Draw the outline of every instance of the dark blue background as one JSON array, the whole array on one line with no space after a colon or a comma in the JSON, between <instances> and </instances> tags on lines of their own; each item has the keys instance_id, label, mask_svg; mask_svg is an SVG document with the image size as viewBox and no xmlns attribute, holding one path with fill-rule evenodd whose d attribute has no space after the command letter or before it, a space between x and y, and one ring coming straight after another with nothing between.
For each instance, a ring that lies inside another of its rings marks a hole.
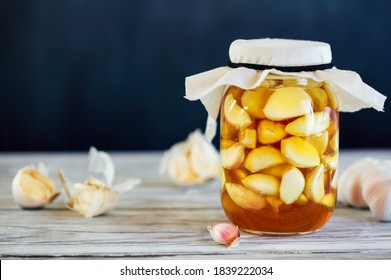
<instances>
[{"instance_id":1,"label":"dark blue background","mask_svg":"<svg viewBox=\"0 0 391 280\"><path fill-rule=\"evenodd\" d=\"M367 83L386 95L390 95L391 1L327 0L264 1L250 0L181 0L101 1L97 0L35 1L0 0L0 150L85 150L91 145L110 150L147 150L164 149L183 139L196 128L204 128L206 114L200 102L189 102L184 99L184 77L224 65L227 61L229 44L236 39L272 37L316 40L328 42L332 46L334 61L338 68L357 71ZM341 147L391 147L391 109L388 101L385 114L369 109L356 113L341 113Z\"/></svg>"}]
</instances>

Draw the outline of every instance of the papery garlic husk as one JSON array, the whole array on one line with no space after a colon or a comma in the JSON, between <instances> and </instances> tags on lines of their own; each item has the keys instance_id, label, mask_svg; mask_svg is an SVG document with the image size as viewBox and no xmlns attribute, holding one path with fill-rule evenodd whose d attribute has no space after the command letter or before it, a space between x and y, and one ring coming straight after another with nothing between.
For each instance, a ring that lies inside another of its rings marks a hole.
<instances>
[{"instance_id":1,"label":"papery garlic husk","mask_svg":"<svg viewBox=\"0 0 391 280\"><path fill-rule=\"evenodd\" d=\"M374 166L379 162L377 159L367 157L362 159L358 160L349 166L341 175L339 180L337 189L338 193L338 200L358 208L366 208L367 204L364 199L362 195L362 188L361 177L366 171Z\"/></svg>"},{"instance_id":2,"label":"papery garlic husk","mask_svg":"<svg viewBox=\"0 0 391 280\"><path fill-rule=\"evenodd\" d=\"M391 161L380 161L375 165L368 169L361 177L362 191L362 195L365 202L368 206L376 218L382 221L391 221Z\"/></svg>"},{"instance_id":3,"label":"papery garlic husk","mask_svg":"<svg viewBox=\"0 0 391 280\"><path fill-rule=\"evenodd\" d=\"M72 197L66 204L69 209L77 212L88 218L96 216L101 215L112 210L115 206L117 202L119 197L119 193L113 190L91 176L84 184L77 183L73 185L75 193Z\"/></svg>"},{"instance_id":4,"label":"papery garlic husk","mask_svg":"<svg viewBox=\"0 0 391 280\"><path fill-rule=\"evenodd\" d=\"M216 178L220 175L221 167L219 158L219 154L212 144L208 142L203 134L198 129L189 135L187 139L172 146L163 156L160 166L160 173L167 178L175 185L182 186L200 184Z\"/></svg>"},{"instance_id":5,"label":"papery garlic husk","mask_svg":"<svg viewBox=\"0 0 391 280\"><path fill-rule=\"evenodd\" d=\"M54 183L48 178L47 174L43 174L47 171L46 167L42 164L37 170L34 166L27 166L19 170L15 176L12 183L12 189L14 201L23 208L40 208L45 206L50 203L60 194L55 187Z\"/></svg>"},{"instance_id":6,"label":"papery garlic husk","mask_svg":"<svg viewBox=\"0 0 391 280\"><path fill-rule=\"evenodd\" d=\"M207 228L211 235L214 240L219 243L228 246L228 248L232 248L237 246L240 242L240 232L237 226L234 225L230 223L224 222L225 223L220 223L213 226L214 227L208 226Z\"/></svg>"},{"instance_id":7,"label":"papery garlic husk","mask_svg":"<svg viewBox=\"0 0 391 280\"><path fill-rule=\"evenodd\" d=\"M89 154L89 158L88 171L90 172L103 174L105 181L105 182L107 186L111 186L113 182L115 174L115 169L113 161L111 156L107 153L103 151L99 151L94 147L90 147Z\"/></svg>"}]
</instances>

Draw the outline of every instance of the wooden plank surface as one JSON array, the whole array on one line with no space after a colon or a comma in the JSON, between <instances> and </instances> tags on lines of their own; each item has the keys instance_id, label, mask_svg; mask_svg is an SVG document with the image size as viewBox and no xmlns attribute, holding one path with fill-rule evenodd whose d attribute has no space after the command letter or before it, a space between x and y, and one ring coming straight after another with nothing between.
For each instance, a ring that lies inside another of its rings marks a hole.
<instances>
[{"instance_id":1,"label":"wooden plank surface","mask_svg":"<svg viewBox=\"0 0 391 280\"><path fill-rule=\"evenodd\" d=\"M2 153L0 157L0 258L69 258L73 259L86 258L199 259L391 259L391 223L384 223L376 221L368 210L360 210L339 206L326 226L317 233L304 236L282 237L265 237L252 235L242 232L240 245L230 250L214 242L205 227L227 220L220 205L219 188L218 181L207 185L182 188L173 187L158 176L158 166L162 153L112 153L117 173L115 180L120 181L130 177L140 177L144 182L130 192L122 196L115 210L106 215L89 219L84 218L76 213L65 209L62 196L46 209L40 210L22 210L13 202L11 188L12 179L18 169L24 166L42 161L48 166L53 175L57 167L62 167L67 177L75 181L83 181L86 177L87 154L77 153L27 153ZM342 151L340 159L341 171L354 160L364 156L372 156L380 158L391 159L391 150L373 151Z\"/></svg>"}]
</instances>

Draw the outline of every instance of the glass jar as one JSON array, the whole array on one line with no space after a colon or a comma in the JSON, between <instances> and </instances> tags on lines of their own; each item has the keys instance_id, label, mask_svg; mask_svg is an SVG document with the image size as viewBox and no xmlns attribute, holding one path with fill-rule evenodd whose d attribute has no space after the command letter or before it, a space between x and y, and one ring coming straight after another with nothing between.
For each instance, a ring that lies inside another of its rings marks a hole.
<instances>
[{"instance_id":1,"label":"glass jar","mask_svg":"<svg viewBox=\"0 0 391 280\"><path fill-rule=\"evenodd\" d=\"M318 230L328 221L335 207L336 199L338 157L339 116L337 99L326 82L317 82L311 79L286 75L274 75L270 73L258 88L247 90L234 86L227 87L221 105L221 134L220 149L223 172L221 195L222 204L227 217L242 230L256 234L275 235L294 235L311 233Z\"/></svg>"}]
</instances>

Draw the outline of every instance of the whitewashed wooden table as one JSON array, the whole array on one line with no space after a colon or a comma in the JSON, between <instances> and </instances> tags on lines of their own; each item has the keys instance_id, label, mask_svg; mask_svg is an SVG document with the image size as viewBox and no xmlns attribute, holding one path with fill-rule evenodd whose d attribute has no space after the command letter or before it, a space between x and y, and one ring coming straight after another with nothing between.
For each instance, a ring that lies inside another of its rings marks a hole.
<instances>
[{"instance_id":1,"label":"whitewashed wooden table","mask_svg":"<svg viewBox=\"0 0 391 280\"><path fill-rule=\"evenodd\" d=\"M67 177L77 181L83 181L86 177L87 153L20 153L0 154L0 259L19 258L105 259L109 258L170 259L391 259L391 223L384 223L376 221L368 210L360 210L339 206L326 226L317 233L303 236L283 237L265 237L252 235L242 232L240 246L229 250L211 239L206 227L227 220L220 205L219 188L218 182L203 186L181 189L171 186L163 181L158 174L158 166L162 153L138 153L112 153L117 172L115 180L121 181L129 177L141 177L144 182L129 193L122 196L115 210L106 215L88 219L66 209L63 205L63 195L47 208L42 210L22 210L13 202L11 190L12 179L18 169L26 165L43 161L51 170L53 175L58 167L62 167ZM341 151L340 164L342 170L355 159L365 156L391 159L391 150L372 151Z\"/></svg>"}]
</instances>

